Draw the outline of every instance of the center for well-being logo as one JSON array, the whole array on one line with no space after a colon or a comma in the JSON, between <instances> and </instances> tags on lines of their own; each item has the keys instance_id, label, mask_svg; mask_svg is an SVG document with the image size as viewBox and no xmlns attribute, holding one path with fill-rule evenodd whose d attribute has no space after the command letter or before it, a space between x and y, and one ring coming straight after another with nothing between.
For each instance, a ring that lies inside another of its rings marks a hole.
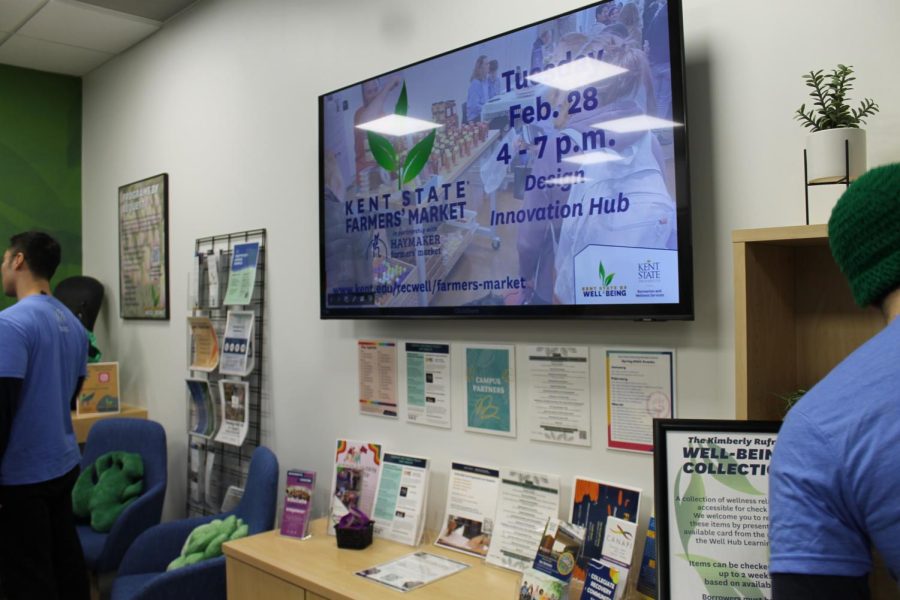
<instances>
[{"instance_id":1,"label":"center for well-being logo","mask_svg":"<svg viewBox=\"0 0 900 600\"><path fill-rule=\"evenodd\" d=\"M430 133L411 148L404 160L397 152L390 140L383 136L371 130L367 132L367 136L370 149L377 163L389 172L397 174L398 189L402 189L403 184L410 182L420 173L427 163L432 152L436 136L436 129L432 129ZM405 117L408 109L407 87L404 80L401 92L394 110L394 114Z\"/></svg>"},{"instance_id":2,"label":"center for well-being logo","mask_svg":"<svg viewBox=\"0 0 900 600\"><path fill-rule=\"evenodd\" d=\"M598 269L600 281L602 286L606 287L610 285L613 281L615 273L611 273L607 274L604 265L600 260Z\"/></svg>"}]
</instances>

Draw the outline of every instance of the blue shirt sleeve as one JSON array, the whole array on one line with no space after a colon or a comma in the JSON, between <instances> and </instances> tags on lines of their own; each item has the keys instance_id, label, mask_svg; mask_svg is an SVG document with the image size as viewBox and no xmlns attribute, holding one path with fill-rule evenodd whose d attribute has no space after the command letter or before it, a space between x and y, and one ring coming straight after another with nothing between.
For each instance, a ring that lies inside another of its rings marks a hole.
<instances>
[{"instance_id":1,"label":"blue shirt sleeve","mask_svg":"<svg viewBox=\"0 0 900 600\"><path fill-rule=\"evenodd\" d=\"M844 481L841 457L834 450L827 437L802 413L794 409L789 415L779 434L770 470L770 572L821 575L860 576L871 570L869 547L865 534L858 527L853 516L856 512Z\"/></svg>"},{"instance_id":2,"label":"blue shirt sleeve","mask_svg":"<svg viewBox=\"0 0 900 600\"><path fill-rule=\"evenodd\" d=\"M466 121L475 121L481 119L481 110L484 103L484 85L482 81L475 79L470 82L467 96L466 117Z\"/></svg>"},{"instance_id":3,"label":"blue shirt sleeve","mask_svg":"<svg viewBox=\"0 0 900 600\"><path fill-rule=\"evenodd\" d=\"M27 373L29 356L27 340L19 328L6 319L0 319L0 377L24 379Z\"/></svg>"}]
</instances>

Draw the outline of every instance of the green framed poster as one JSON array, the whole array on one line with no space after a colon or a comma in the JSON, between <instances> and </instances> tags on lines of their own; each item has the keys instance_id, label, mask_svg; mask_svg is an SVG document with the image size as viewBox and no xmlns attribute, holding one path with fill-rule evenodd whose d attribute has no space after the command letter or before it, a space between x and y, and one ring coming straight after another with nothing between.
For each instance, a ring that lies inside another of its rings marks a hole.
<instances>
[{"instance_id":1,"label":"green framed poster","mask_svg":"<svg viewBox=\"0 0 900 600\"><path fill-rule=\"evenodd\" d=\"M120 317L124 319L169 320L168 253L168 175L164 173L120 187L118 195L120 300Z\"/></svg>"}]
</instances>

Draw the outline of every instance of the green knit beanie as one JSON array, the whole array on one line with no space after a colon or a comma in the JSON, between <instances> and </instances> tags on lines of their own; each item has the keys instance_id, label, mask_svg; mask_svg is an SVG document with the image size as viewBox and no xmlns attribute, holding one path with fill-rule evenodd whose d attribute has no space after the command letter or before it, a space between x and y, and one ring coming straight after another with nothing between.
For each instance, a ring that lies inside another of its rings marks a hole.
<instances>
[{"instance_id":1,"label":"green knit beanie","mask_svg":"<svg viewBox=\"0 0 900 600\"><path fill-rule=\"evenodd\" d=\"M853 182L839 200L832 212L828 225L829 240L832 254L841 271L847 278L857 304L864 307L880 301L890 292L900 286L900 163L873 168Z\"/></svg>"}]
</instances>

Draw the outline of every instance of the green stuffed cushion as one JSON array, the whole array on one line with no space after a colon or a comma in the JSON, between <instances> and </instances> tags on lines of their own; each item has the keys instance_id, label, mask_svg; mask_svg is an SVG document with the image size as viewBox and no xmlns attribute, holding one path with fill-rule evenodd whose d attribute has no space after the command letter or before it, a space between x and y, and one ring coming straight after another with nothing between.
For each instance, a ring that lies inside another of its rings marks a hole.
<instances>
[{"instance_id":1,"label":"green stuffed cushion","mask_svg":"<svg viewBox=\"0 0 900 600\"><path fill-rule=\"evenodd\" d=\"M120 514L139 497L143 490L143 464L141 456L136 453L113 451L102 455L89 467L82 472L77 480L72 492L74 514L77 518L90 520L91 528L100 533L109 532Z\"/></svg>"},{"instance_id":2,"label":"green stuffed cushion","mask_svg":"<svg viewBox=\"0 0 900 600\"><path fill-rule=\"evenodd\" d=\"M234 514L223 520L217 519L197 527L189 534L182 549L180 556L174 559L165 570L169 571L223 555L221 547L224 542L238 539L248 535L248 526Z\"/></svg>"}]
</instances>

